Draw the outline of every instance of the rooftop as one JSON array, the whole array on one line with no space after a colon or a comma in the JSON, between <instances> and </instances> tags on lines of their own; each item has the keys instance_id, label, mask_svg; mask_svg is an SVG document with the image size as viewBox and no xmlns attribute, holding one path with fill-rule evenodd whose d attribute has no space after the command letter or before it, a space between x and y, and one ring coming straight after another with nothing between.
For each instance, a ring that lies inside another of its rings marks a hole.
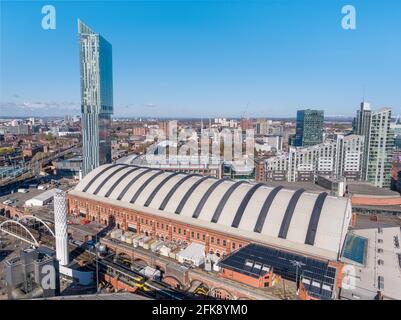
<instances>
[{"instance_id":1,"label":"rooftop","mask_svg":"<svg viewBox=\"0 0 401 320\"><path fill-rule=\"evenodd\" d=\"M377 294L381 290L385 298L401 300L401 249L400 245L401 237L401 227L384 227L378 228L360 229L351 231L351 234L367 240L367 246L364 265L347 260L345 262L355 268L354 270L356 277L354 277L355 284L353 289L349 290L343 289L345 297L352 298L356 296L361 299L373 299Z\"/></svg>"},{"instance_id":2,"label":"rooftop","mask_svg":"<svg viewBox=\"0 0 401 320\"><path fill-rule=\"evenodd\" d=\"M391 190L377 187L367 182L349 182L347 183L348 187L348 192L351 194L356 195L369 196L374 195L372 196L396 197L400 197L399 193Z\"/></svg>"},{"instance_id":3,"label":"rooftop","mask_svg":"<svg viewBox=\"0 0 401 320\"><path fill-rule=\"evenodd\" d=\"M290 190L296 190L302 188L308 191L309 192L314 192L318 193L323 192L328 190L319 185L312 182L297 182L277 181L270 181L266 183L268 184L267 185L275 187L280 186L282 186Z\"/></svg>"},{"instance_id":4,"label":"rooftop","mask_svg":"<svg viewBox=\"0 0 401 320\"><path fill-rule=\"evenodd\" d=\"M33 198L30 199L32 200L34 199L40 201L45 201L49 199L50 198L54 197L54 195L58 192L62 190L55 188L54 188L52 189L51 189L41 193Z\"/></svg>"},{"instance_id":5,"label":"rooftop","mask_svg":"<svg viewBox=\"0 0 401 320\"><path fill-rule=\"evenodd\" d=\"M114 164L100 166L88 174L69 194L107 203L113 205L171 219L228 234L245 238L255 242L260 242L330 259L337 259L351 218L351 204L349 199L329 196L324 191L318 194L299 189L295 191L280 186L276 187L261 183L251 184L244 181L234 181L177 172L165 172L160 170L121 164Z\"/></svg>"},{"instance_id":6,"label":"rooftop","mask_svg":"<svg viewBox=\"0 0 401 320\"><path fill-rule=\"evenodd\" d=\"M299 275L301 280L308 288L314 296L319 298L328 299L332 297L335 285L336 273L336 269L328 266L328 262L319 261L307 257L289 253L272 248L252 243L238 250L226 258L219 262L219 266L256 278L260 278L270 271L286 279L296 281L297 270L296 263L299 263Z\"/></svg>"}]
</instances>

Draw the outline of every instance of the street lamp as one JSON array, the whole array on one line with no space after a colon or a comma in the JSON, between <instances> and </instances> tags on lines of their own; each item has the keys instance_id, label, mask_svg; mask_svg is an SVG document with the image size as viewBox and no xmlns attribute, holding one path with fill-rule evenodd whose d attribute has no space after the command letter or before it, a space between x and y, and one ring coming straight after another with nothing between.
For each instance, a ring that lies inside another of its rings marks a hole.
<instances>
[{"instance_id":1,"label":"street lamp","mask_svg":"<svg viewBox=\"0 0 401 320\"><path fill-rule=\"evenodd\" d=\"M298 292L298 269L303 267L304 265L305 267L305 263L304 263L300 261L294 260L290 260L290 263L294 266L296 267L296 287Z\"/></svg>"}]
</instances>

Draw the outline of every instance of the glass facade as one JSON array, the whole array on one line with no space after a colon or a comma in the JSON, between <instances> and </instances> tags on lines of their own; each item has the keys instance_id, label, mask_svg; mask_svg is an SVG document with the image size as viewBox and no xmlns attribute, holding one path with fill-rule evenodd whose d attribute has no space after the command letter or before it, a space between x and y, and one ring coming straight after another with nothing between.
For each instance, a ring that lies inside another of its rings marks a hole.
<instances>
[{"instance_id":1,"label":"glass facade","mask_svg":"<svg viewBox=\"0 0 401 320\"><path fill-rule=\"evenodd\" d=\"M83 176L100 165L112 162L110 132L111 115L113 112L113 90L112 67L112 46L100 35L94 32L87 26L78 19L78 27L80 51L80 70L81 92L82 129L83 149Z\"/></svg>"},{"instance_id":2,"label":"glass facade","mask_svg":"<svg viewBox=\"0 0 401 320\"><path fill-rule=\"evenodd\" d=\"M320 110L300 110L297 112L296 131L296 136L294 141L294 145L300 147L306 147L315 145L319 144L323 142L323 132L324 112Z\"/></svg>"}]
</instances>

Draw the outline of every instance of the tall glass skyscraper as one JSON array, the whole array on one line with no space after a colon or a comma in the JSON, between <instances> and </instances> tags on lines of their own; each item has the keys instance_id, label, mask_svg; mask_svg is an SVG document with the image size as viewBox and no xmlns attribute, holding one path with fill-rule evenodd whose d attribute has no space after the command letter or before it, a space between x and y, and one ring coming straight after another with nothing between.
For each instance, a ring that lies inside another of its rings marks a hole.
<instances>
[{"instance_id":1,"label":"tall glass skyscraper","mask_svg":"<svg viewBox=\"0 0 401 320\"><path fill-rule=\"evenodd\" d=\"M323 142L323 132L324 112L320 110L312 110L309 109L305 110L301 110L297 111L296 132L295 140L293 145L300 147L307 147L319 144Z\"/></svg>"},{"instance_id":2,"label":"tall glass skyscraper","mask_svg":"<svg viewBox=\"0 0 401 320\"><path fill-rule=\"evenodd\" d=\"M100 35L93 31L81 21L78 19L78 28L80 51L80 71L81 93L82 130L83 148L83 176L101 164L110 163L112 159L111 154L110 125L113 108L112 58L112 45Z\"/></svg>"}]
</instances>

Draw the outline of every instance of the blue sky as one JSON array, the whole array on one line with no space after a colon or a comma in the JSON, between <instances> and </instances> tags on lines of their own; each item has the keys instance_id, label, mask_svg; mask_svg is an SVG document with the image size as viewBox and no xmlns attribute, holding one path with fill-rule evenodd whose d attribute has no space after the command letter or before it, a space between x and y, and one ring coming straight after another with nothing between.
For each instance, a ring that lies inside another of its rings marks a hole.
<instances>
[{"instance_id":1,"label":"blue sky","mask_svg":"<svg viewBox=\"0 0 401 320\"><path fill-rule=\"evenodd\" d=\"M262 117L295 116L297 109L306 107L323 109L327 115L354 115L366 87L366 99L375 107L392 106L394 114L401 114L401 2L397 0L347 0L267 0L259 1L1 1L1 24L0 115L26 115L78 113L80 104L77 22L78 17L106 38L113 46L114 103L116 116L229 117ZM344 30L341 26L341 7L346 4L355 5L357 15L357 30ZM57 30L43 30L41 26L41 7L46 4L52 4L56 7Z\"/></svg>"}]
</instances>

